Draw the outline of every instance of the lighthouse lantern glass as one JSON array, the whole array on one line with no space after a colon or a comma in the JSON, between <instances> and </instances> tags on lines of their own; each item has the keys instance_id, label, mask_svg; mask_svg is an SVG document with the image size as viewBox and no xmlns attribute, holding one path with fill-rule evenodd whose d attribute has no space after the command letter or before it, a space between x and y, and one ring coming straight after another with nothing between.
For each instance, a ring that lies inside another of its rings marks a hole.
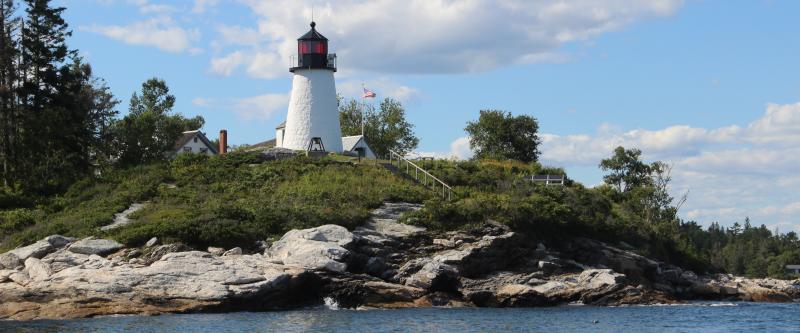
<instances>
[{"instance_id":1,"label":"lighthouse lantern glass","mask_svg":"<svg viewBox=\"0 0 800 333\"><path fill-rule=\"evenodd\" d=\"M305 54L327 54L327 43L324 41L300 41L298 44L298 52L301 56Z\"/></svg>"}]
</instances>

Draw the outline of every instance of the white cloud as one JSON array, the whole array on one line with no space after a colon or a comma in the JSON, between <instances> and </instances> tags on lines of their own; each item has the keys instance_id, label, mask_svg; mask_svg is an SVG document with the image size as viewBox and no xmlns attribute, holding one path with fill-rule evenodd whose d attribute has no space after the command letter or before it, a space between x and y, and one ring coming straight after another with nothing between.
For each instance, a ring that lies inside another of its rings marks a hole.
<instances>
[{"instance_id":1,"label":"white cloud","mask_svg":"<svg viewBox=\"0 0 800 333\"><path fill-rule=\"evenodd\" d=\"M792 225L800 231L800 193L796 190L800 184L800 177L797 173L800 165L800 103L783 105L768 104L762 116L743 127L736 125L712 129L678 125L658 130L632 130L624 132L605 123L593 135L543 135L542 159L544 163L574 167L596 166L601 159L608 157L616 146L635 147L641 149L646 160L661 160L673 164L673 195L677 196L688 190L691 195L682 212L684 217L704 222L718 221L727 224L737 221L741 222L745 216L750 216L754 223L776 226Z\"/></svg>"},{"instance_id":2,"label":"white cloud","mask_svg":"<svg viewBox=\"0 0 800 333\"><path fill-rule=\"evenodd\" d=\"M454 140L450 145L450 151L446 152L436 151L417 151L409 153L408 156L412 158L427 157L431 157L439 159L458 160L465 160L470 158L474 155L469 145L469 137L461 137Z\"/></svg>"},{"instance_id":3,"label":"white cloud","mask_svg":"<svg viewBox=\"0 0 800 333\"><path fill-rule=\"evenodd\" d=\"M213 109L235 113L241 120L255 120L259 121L271 119L277 113L285 112L288 105L289 97L289 93L271 93L250 97L235 99L227 99L195 98L192 102L194 106L205 108Z\"/></svg>"},{"instance_id":4,"label":"white cloud","mask_svg":"<svg viewBox=\"0 0 800 333\"><path fill-rule=\"evenodd\" d=\"M228 76L239 66L244 63L250 58L240 51L236 51L227 55L223 57L217 58L212 59L211 68L211 72L217 74Z\"/></svg>"},{"instance_id":5,"label":"white cloud","mask_svg":"<svg viewBox=\"0 0 800 333\"><path fill-rule=\"evenodd\" d=\"M471 158L474 154L470 147L469 137L462 137L453 141L450 146L450 155L458 159L462 160Z\"/></svg>"},{"instance_id":6,"label":"white cloud","mask_svg":"<svg viewBox=\"0 0 800 333\"><path fill-rule=\"evenodd\" d=\"M199 49L192 47L193 42L199 39L200 34L199 30L193 29L185 29L175 25L173 21L165 17L136 22L128 25L94 25L87 27L82 27L81 30L96 33L133 45L152 46L173 53L178 53L186 51L190 51L195 54Z\"/></svg>"},{"instance_id":7,"label":"white cloud","mask_svg":"<svg viewBox=\"0 0 800 333\"><path fill-rule=\"evenodd\" d=\"M217 5L220 2L217 0L194 0L194 5L192 9L192 12L197 13L203 13L205 12L209 9Z\"/></svg>"},{"instance_id":8,"label":"white cloud","mask_svg":"<svg viewBox=\"0 0 800 333\"><path fill-rule=\"evenodd\" d=\"M254 46L258 44L262 37L256 29L244 27L236 25L231 25L219 24L216 29L221 39L215 42L219 45L237 45Z\"/></svg>"},{"instance_id":9,"label":"white cloud","mask_svg":"<svg viewBox=\"0 0 800 333\"><path fill-rule=\"evenodd\" d=\"M143 14L166 14L177 11L178 9L170 5L160 4L154 4L147 0L128 0L128 2L139 7L139 11Z\"/></svg>"},{"instance_id":10,"label":"white cloud","mask_svg":"<svg viewBox=\"0 0 800 333\"><path fill-rule=\"evenodd\" d=\"M627 1L613 0L576 0L567 2L558 0L526 1L521 0L500 2L486 0L464 1L420 1L391 0L367 2L352 0L344 0L315 7L314 14L318 29L331 40L331 49L339 54L341 71L366 71L376 73L454 73L481 72L516 63L568 61L569 55L561 54L560 47L564 43L588 40L638 21L672 15L683 4L682 0ZM258 29L265 44L241 50L251 55L249 65L242 64L250 76L274 78L285 74L289 57L296 52L296 38L307 30L310 11L308 3L286 0L240 0L252 9L259 18Z\"/></svg>"}]
</instances>

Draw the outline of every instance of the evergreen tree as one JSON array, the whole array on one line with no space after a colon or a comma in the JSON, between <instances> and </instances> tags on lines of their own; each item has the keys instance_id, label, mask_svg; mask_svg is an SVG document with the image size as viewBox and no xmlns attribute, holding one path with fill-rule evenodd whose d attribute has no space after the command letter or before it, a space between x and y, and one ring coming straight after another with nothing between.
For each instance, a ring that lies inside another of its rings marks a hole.
<instances>
[{"instance_id":1,"label":"evergreen tree","mask_svg":"<svg viewBox=\"0 0 800 333\"><path fill-rule=\"evenodd\" d=\"M65 62L77 53L68 49L65 39L72 34L61 15L65 8L51 6L51 0L25 0L26 7L21 39L21 69L23 81L19 97L25 116L22 120L20 148L26 150L26 156L17 171L24 179L23 184L29 191L44 192L57 190L74 179L73 174L85 171L85 167L81 165L81 158L79 143L72 142L76 133L71 133L73 126L79 126L80 117L75 118L69 105L64 105L65 83L64 73L69 70Z\"/></svg>"},{"instance_id":2,"label":"evergreen tree","mask_svg":"<svg viewBox=\"0 0 800 333\"><path fill-rule=\"evenodd\" d=\"M14 165L16 165L16 150L14 145L17 140L18 128L17 120L19 117L16 103L17 73L16 63L18 55L17 42L13 37L19 26L19 19L14 16L15 7L13 0L0 0L0 130L0 160L3 186L13 189L15 185L14 172Z\"/></svg>"},{"instance_id":3,"label":"evergreen tree","mask_svg":"<svg viewBox=\"0 0 800 333\"><path fill-rule=\"evenodd\" d=\"M130 101L129 114L121 120L114 123L113 127L119 158L119 163L123 165L132 165L166 159L174 144L181 135L183 131L200 129L204 122L202 116L188 119L179 114L171 114L175 101L175 97L169 93L169 89L165 81L153 77L142 84L142 90L133 94Z\"/></svg>"}]
</instances>

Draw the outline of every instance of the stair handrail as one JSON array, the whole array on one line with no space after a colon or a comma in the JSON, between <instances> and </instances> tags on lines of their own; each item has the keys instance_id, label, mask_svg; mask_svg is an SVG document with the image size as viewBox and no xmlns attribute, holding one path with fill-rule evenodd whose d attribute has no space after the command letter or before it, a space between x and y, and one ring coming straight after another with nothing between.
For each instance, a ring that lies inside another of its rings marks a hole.
<instances>
[{"instance_id":1,"label":"stair handrail","mask_svg":"<svg viewBox=\"0 0 800 333\"><path fill-rule=\"evenodd\" d=\"M432 189L436 190L436 182L442 187L442 197L451 200L453 191L451 187L424 169L407 159L402 154L390 149L389 152L389 164L394 165L392 160L396 160L398 165L397 164L399 170L402 162L406 162L406 174L410 175L409 166L413 166L414 170L415 179L420 182L419 175L421 172L424 176L423 181L423 185L427 187L429 177L432 180L431 185Z\"/></svg>"}]
</instances>

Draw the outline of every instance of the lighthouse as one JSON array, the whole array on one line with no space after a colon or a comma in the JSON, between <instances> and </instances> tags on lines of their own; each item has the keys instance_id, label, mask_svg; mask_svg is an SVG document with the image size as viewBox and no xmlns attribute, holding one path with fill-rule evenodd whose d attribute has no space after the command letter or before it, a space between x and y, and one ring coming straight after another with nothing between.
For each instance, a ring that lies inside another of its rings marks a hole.
<instances>
[{"instance_id":1,"label":"lighthouse","mask_svg":"<svg viewBox=\"0 0 800 333\"><path fill-rule=\"evenodd\" d=\"M312 29L298 39L297 57L293 59L290 71L293 75L292 86L287 116L284 128L278 131L276 140L277 146L295 150L320 150L341 153L343 149L338 107L334 77L336 70L336 54L328 54L328 39L321 34L315 29L316 23L312 21L310 25Z\"/></svg>"}]
</instances>

